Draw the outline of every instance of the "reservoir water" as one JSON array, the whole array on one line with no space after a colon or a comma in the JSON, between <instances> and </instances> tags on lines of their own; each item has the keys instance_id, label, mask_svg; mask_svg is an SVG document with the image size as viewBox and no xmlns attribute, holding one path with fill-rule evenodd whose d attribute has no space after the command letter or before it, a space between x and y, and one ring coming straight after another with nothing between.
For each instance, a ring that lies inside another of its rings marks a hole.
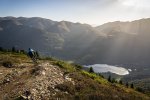
<instances>
[{"instance_id":1,"label":"reservoir water","mask_svg":"<svg viewBox=\"0 0 150 100\"><path fill-rule=\"evenodd\" d=\"M94 72L101 73L109 72L114 73L120 75L125 75L129 74L129 70L126 69L122 67L112 66L114 65L100 64L96 64L92 65L85 65L83 66L90 68L88 67L92 67L94 70Z\"/></svg>"}]
</instances>

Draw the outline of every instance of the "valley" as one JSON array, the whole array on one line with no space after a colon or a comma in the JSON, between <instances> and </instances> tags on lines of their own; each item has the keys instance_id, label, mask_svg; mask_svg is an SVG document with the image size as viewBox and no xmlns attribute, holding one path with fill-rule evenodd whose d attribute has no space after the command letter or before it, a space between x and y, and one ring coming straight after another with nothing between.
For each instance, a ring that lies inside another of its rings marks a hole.
<instances>
[{"instance_id":1,"label":"valley","mask_svg":"<svg viewBox=\"0 0 150 100\"><path fill-rule=\"evenodd\" d=\"M64 60L83 65L106 64L114 66L122 67L126 69L131 69L127 75L120 77L125 81L132 82L136 84L141 87L145 88L144 85L149 87L150 69L150 61L149 63L150 55L150 39L149 41L150 35L150 18L142 19L129 22L122 22L118 21L114 22L109 22L99 26L93 27L87 24L83 24L70 22L66 21L60 21L60 22L42 18L38 17L33 17L29 18L23 17L0 17L0 47L8 49L14 47L21 50L26 50L30 47L37 51L44 56L55 57ZM114 74L115 78L118 77Z\"/></svg>"}]
</instances>

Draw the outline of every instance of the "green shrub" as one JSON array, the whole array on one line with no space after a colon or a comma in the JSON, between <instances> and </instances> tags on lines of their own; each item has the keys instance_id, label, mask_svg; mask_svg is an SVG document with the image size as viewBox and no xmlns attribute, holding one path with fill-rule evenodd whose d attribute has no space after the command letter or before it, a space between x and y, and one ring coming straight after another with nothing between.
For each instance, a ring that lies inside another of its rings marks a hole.
<instances>
[{"instance_id":1,"label":"green shrub","mask_svg":"<svg viewBox=\"0 0 150 100\"><path fill-rule=\"evenodd\" d=\"M103 78L105 77L101 74L99 73L98 72L98 76L102 77Z\"/></svg>"},{"instance_id":2,"label":"green shrub","mask_svg":"<svg viewBox=\"0 0 150 100\"><path fill-rule=\"evenodd\" d=\"M84 67L82 66L77 64L73 64L73 67L74 65L77 70L80 70Z\"/></svg>"},{"instance_id":3,"label":"green shrub","mask_svg":"<svg viewBox=\"0 0 150 100\"><path fill-rule=\"evenodd\" d=\"M95 73L90 73L86 71L81 71L82 74L91 78L92 79L93 79L99 83L102 83L107 84L107 81L101 77L99 76Z\"/></svg>"},{"instance_id":4,"label":"green shrub","mask_svg":"<svg viewBox=\"0 0 150 100\"><path fill-rule=\"evenodd\" d=\"M55 64L61 68L65 68L64 63L59 61L60 62L58 62Z\"/></svg>"},{"instance_id":5,"label":"green shrub","mask_svg":"<svg viewBox=\"0 0 150 100\"><path fill-rule=\"evenodd\" d=\"M75 67L63 61L57 61L53 63L61 68L62 68L66 69L68 72L72 72L75 71Z\"/></svg>"}]
</instances>

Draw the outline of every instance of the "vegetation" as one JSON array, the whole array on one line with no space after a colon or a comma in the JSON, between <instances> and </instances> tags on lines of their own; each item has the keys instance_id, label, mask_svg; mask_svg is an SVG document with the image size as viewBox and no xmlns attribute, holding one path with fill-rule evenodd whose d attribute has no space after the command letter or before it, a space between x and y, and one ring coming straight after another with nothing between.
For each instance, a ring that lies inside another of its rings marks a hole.
<instances>
[{"instance_id":1,"label":"vegetation","mask_svg":"<svg viewBox=\"0 0 150 100\"><path fill-rule=\"evenodd\" d=\"M119 80L119 84L123 85L121 84L123 84L122 80Z\"/></svg>"},{"instance_id":2,"label":"vegetation","mask_svg":"<svg viewBox=\"0 0 150 100\"><path fill-rule=\"evenodd\" d=\"M111 82L111 76L109 74L108 81Z\"/></svg>"},{"instance_id":3,"label":"vegetation","mask_svg":"<svg viewBox=\"0 0 150 100\"><path fill-rule=\"evenodd\" d=\"M126 75L130 77L127 79L128 83L131 79L131 82L137 80L141 79L141 80L136 83L140 85L133 85L136 87L141 87L146 92L150 91L150 80L148 83L146 79L150 78L150 69L149 64L150 54L149 49L150 51L150 45L149 47L150 41L149 36L150 30L146 27L150 26L149 19L143 19L131 22L126 25L121 22L108 23L103 26L95 27L94 28L87 25L81 24L77 24L63 21L65 22L48 21L47 19L39 18L9 18L6 17L1 19L1 27L4 31L0 31L1 35L0 43L4 46L6 45L10 47L9 50L5 48L0 48L1 52L2 51L10 52L8 51L22 52L24 52L20 50L16 50L19 49L14 45L15 41L27 41L18 44L18 47L25 47L29 44L31 44L33 48L41 49L49 54L49 51L53 53L53 55L59 55L60 58L64 57L65 59L69 58L73 60L82 64L92 63L95 62L99 63L104 62L111 64L125 64L124 68L125 67L131 65L133 69L137 70L131 72L135 74ZM115 57L116 49L108 55L108 51L112 45L116 45L114 40L121 40L124 39L124 41L119 44L121 46L120 53ZM105 33L106 37L102 36L97 36L97 28L101 33ZM142 27L139 29L138 25L132 23L142 23ZM128 25L132 27L125 31L124 28ZM103 58L110 55L115 55L112 57L110 56L109 60ZM130 50L133 44L135 46L134 50ZM70 33L67 35L61 35L65 32ZM118 31L118 24L121 29L122 30ZM131 33L135 32L140 35L131 34ZM34 38L35 42L29 43ZM87 49L87 45L91 45L91 47ZM21 28L17 23L22 24ZM15 47L13 51L11 46ZM20 33L25 35L21 36L20 37ZM9 23L5 22L9 20ZM5 26L11 26L8 28ZM113 25L115 27L109 27ZM100 54L102 56L96 56ZM90 44L93 43L93 45Z\"/></svg>"},{"instance_id":4,"label":"vegetation","mask_svg":"<svg viewBox=\"0 0 150 100\"><path fill-rule=\"evenodd\" d=\"M128 82L126 82L126 86L128 89L129 85Z\"/></svg>"},{"instance_id":5,"label":"vegetation","mask_svg":"<svg viewBox=\"0 0 150 100\"><path fill-rule=\"evenodd\" d=\"M4 61L3 60L2 64L4 67L8 67L8 68L12 67L12 64L13 66L11 59L10 61L8 60Z\"/></svg>"},{"instance_id":6,"label":"vegetation","mask_svg":"<svg viewBox=\"0 0 150 100\"><path fill-rule=\"evenodd\" d=\"M133 88L134 88L134 86L132 82L130 87Z\"/></svg>"},{"instance_id":7,"label":"vegetation","mask_svg":"<svg viewBox=\"0 0 150 100\"><path fill-rule=\"evenodd\" d=\"M16 52L16 48L14 47L12 47L12 52Z\"/></svg>"},{"instance_id":8,"label":"vegetation","mask_svg":"<svg viewBox=\"0 0 150 100\"><path fill-rule=\"evenodd\" d=\"M77 70L81 70L83 67L83 66L76 64L71 64L76 67Z\"/></svg>"},{"instance_id":9,"label":"vegetation","mask_svg":"<svg viewBox=\"0 0 150 100\"><path fill-rule=\"evenodd\" d=\"M16 49L14 46L10 49L6 49L2 47L0 47L0 52L7 53L15 53L22 54L26 54L28 53L24 50L22 50Z\"/></svg>"},{"instance_id":10,"label":"vegetation","mask_svg":"<svg viewBox=\"0 0 150 100\"><path fill-rule=\"evenodd\" d=\"M48 62L56 67L58 66L59 69L64 73L63 77L68 76L70 77L72 81L64 81L64 82L60 84L56 84L56 86L54 86L54 89L48 88L51 92L57 89L56 95L54 95L55 98L59 98L57 97L64 98L70 98L70 99L74 98L84 100L100 100L98 99L107 100L111 99L114 100L118 100L122 99L127 100L129 99L136 100L140 99L139 100L143 99L148 100L146 95L140 93L130 88L126 88L126 87L117 83L117 81L109 76L109 78L107 78L111 81L107 81L107 79L104 79L102 75L101 74L97 74L93 72L89 71L82 70L82 66L67 63L64 61L59 60L52 58L42 58L38 61L41 62ZM12 62L6 62L6 65L10 63L13 65L11 66L17 65L15 64L29 63L27 62L31 63L33 62L29 62L30 60L27 56L27 55L21 53L7 52L0 52L1 65L4 66L3 63L6 61L3 59L9 59L7 60ZM34 65L31 69L30 71L31 73L29 74L28 72L27 74L23 73L24 74L20 75L19 81L21 79L23 79L21 82L27 82L25 79L25 78L28 80L33 80L34 79L29 79L33 77L32 75L34 75L41 70L39 66ZM8 84L8 81L12 81L6 79L5 83ZM20 70L20 68L16 68L14 69L22 71L23 69ZM25 75L29 75L31 74L31 76L23 76ZM17 88L15 87L19 85L14 85L14 88ZM55 76L51 76L50 78L53 77ZM19 83L22 84L26 84L24 83ZM31 67L30 65L29 69ZM41 69L44 70L46 69Z\"/></svg>"},{"instance_id":11,"label":"vegetation","mask_svg":"<svg viewBox=\"0 0 150 100\"><path fill-rule=\"evenodd\" d=\"M140 92L144 92L144 90L142 88L138 87L135 89Z\"/></svg>"},{"instance_id":12,"label":"vegetation","mask_svg":"<svg viewBox=\"0 0 150 100\"><path fill-rule=\"evenodd\" d=\"M64 68L65 69L69 72L74 72L75 71L75 67L63 61L58 60L58 61L53 62L53 64L59 66L60 68Z\"/></svg>"},{"instance_id":13,"label":"vegetation","mask_svg":"<svg viewBox=\"0 0 150 100\"><path fill-rule=\"evenodd\" d=\"M82 70L81 73L82 75L90 77L90 78L95 80L96 81L101 84L107 84L108 83L103 77L99 76L95 73L90 73L86 71Z\"/></svg>"},{"instance_id":14,"label":"vegetation","mask_svg":"<svg viewBox=\"0 0 150 100\"><path fill-rule=\"evenodd\" d=\"M90 73L94 73L94 71L92 67L90 67L89 70Z\"/></svg>"},{"instance_id":15,"label":"vegetation","mask_svg":"<svg viewBox=\"0 0 150 100\"><path fill-rule=\"evenodd\" d=\"M134 84L134 89L136 89L136 90L146 94L150 96L150 78L146 78L144 79L132 81L130 82Z\"/></svg>"}]
</instances>

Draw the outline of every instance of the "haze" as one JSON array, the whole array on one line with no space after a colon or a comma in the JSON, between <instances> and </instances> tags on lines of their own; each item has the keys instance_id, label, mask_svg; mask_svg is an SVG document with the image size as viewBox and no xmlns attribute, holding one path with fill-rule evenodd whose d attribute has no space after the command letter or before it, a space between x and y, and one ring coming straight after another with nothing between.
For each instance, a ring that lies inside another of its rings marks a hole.
<instances>
[{"instance_id":1,"label":"haze","mask_svg":"<svg viewBox=\"0 0 150 100\"><path fill-rule=\"evenodd\" d=\"M143 18L147 18L150 17L150 4L149 0L1 0L0 3L0 15L1 17L10 16L21 17L19 16L28 17L41 17L50 19L58 21L64 20L68 21L84 23L90 24L95 26L96 25L100 25L107 22L118 21L129 21Z\"/></svg>"}]
</instances>

